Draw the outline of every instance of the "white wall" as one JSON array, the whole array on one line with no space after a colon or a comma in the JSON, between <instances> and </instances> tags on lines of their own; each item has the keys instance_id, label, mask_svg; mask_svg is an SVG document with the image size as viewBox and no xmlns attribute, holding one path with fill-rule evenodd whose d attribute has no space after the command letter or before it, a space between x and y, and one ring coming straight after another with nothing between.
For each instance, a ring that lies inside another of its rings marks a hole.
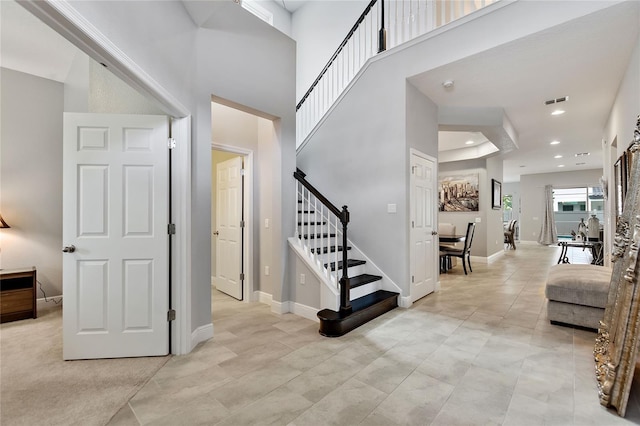
<instances>
[{"instance_id":1,"label":"white wall","mask_svg":"<svg viewBox=\"0 0 640 426\"><path fill-rule=\"evenodd\" d=\"M216 19L210 24L219 28L197 28L180 1L157 1L141 2L119 1L70 1L74 9L91 23L155 81L192 112L191 180L192 198L191 213L191 319L192 331L211 323L210 285L211 267L211 98L212 94L265 114L275 119L277 152L275 161L272 166L276 172L272 180L274 212L273 223L274 242L271 249L277 258L277 265L272 266L272 277L275 283L274 300L280 300L285 281L284 270L287 258L286 237L293 234L293 186L289 179L295 169L295 44L290 38L260 20L233 2L220 2L216 7Z\"/></svg>"},{"instance_id":2,"label":"white wall","mask_svg":"<svg viewBox=\"0 0 640 426\"><path fill-rule=\"evenodd\" d=\"M1 83L0 118L2 123L0 138L0 212L11 228L0 230L1 246L0 268L7 269L36 266L37 277L48 297L62 294L62 118L64 101L63 97L64 89L62 83L2 68L0 72ZM39 290L37 297L43 296Z\"/></svg>"},{"instance_id":3,"label":"white wall","mask_svg":"<svg viewBox=\"0 0 640 426\"><path fill-rule=\"evenodd\" d=\"M521 176L520 185L520 189L522 196L521 200L520 231L520 239L523 241L537 241L540 234L545 203L544 200L544 186L551 185L555 188L562 188L594 186L598 186L600 177L602 176L602 169L592 169L590 170L565 172L523 175Z\"/></svg>"},{"instance_id":4,"label":"white wall","mask_svg":"<svg viewBox=\"0 0 640 426\"><path fill-rule=\"evenodd\" d=\"M604 174L607 178L609 189L608 209L605 218L605 253L610 253L616 226L614 198L615 191L614 184L614 172L613 165L632 140L637 117L640 113L640 56L640 37L639 37L630 59L628 67L622 80L606 126L603 133L603 148L605 155ZM616 147L611 146L616 141ZM640 15L637 19L640 23Z\"/></svg>"},{"instance_id":5,"label":"white wall","mask_svg":"<svg viewBox=\"0 0 640 426\"><path fill-rule=\"evenodd\" d=\"M292 35L297 43L297 49L296 74L297 78L296 95L296 102L300 100L346 36L368 4L370 0L347 0L335 1L318 0L305 2L307 3L292 14Z\"/></svg>"}]
</instances>

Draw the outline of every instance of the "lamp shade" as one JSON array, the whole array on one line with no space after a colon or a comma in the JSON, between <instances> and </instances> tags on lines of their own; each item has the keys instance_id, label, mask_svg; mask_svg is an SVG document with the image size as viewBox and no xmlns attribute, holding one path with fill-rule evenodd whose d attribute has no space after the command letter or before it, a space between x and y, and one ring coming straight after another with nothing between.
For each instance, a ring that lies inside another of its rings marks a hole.
<instances>
[{"instance_id":1,"label":"lamp shade","mask_svg":"<svg viewBox=\"0 0 640 426\"><path fill-rule=\"evenodd\" d=\"M10 227L4 220L1 215L0 213L0 228L10 228Z\"/></svg>"}]
</instances>

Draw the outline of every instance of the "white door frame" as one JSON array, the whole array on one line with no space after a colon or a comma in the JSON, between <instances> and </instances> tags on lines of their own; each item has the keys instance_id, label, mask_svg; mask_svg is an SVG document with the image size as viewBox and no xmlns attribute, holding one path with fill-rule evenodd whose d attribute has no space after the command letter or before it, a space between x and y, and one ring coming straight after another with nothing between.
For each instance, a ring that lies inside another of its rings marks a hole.
<instances>
[{"instance_id":1,"label":"white door frame","mask_svg":"<svg viewBox=\"0 0 640 426\"><path fill-rule=\"evenodd\" d=\"M244 177L244 188L243 195L244 211L245 231L243 234L243 249L242 253L243 259L245 279L243 283L243 302L249 302L256 301L254 295L254 282L253 269L254 265L253 248L254 234L253 177L254 171L253 167L254 161L254 154L253 150L212 142L211 149L236 154L245 158L244 167L245 172ZM217 189L212 188L212 192Z\"/></svg>"},{"instance_id":2,"label":"white door frame","mask_svg":"<svg viewBox=\"0 0 640 426\"><path fill-rule=\"evenodd\" d=\"M437 185L438 179L438 162L437 158L431 156L415 149L416 148L410 148L409 157L408 178L409 186L409 216L411 214L411 207L414 201L412 198L413 196L411 189L411 159L413 155L427 160L433 162L434 166L435 181L434 190L434 194L438 194L438 189ZM409 239L409 277L413 272L415 267L412 262L414 258L413 253L414 248L411 242L411 218L409 217L408 223ZM434 245L433 267L439 272L439 252ZM437 199L434 199L432 205L432 216L437 223L438 212L437 207ZM435 287L434 292L439 292L440 286L439 276L436 276L435 281ZM411 291L411 285L410 283L409 300L412 300Z\"/></svg>"},{"instance_id":3,"label":"white door frame","mask_svg":"<svg viewBox=\"0 0 640 426\"><path fill-rule=\"evenodd\" d=\"M144 95L154 100L159 107L168 115L172 116L171 131L177 145L172 154L172 219L176 226L176 234L172 239L171 307L176 310L176 318L171 325L171 352L178 355L189 353L196 344L210 336L204 336L200 339L193 340L191 326L191 271L190 267L191 227L191 125L190 110L156 81L143 69L123 52L71 6L66 0L21 0L20 4L26 9L93 59L103 64L114 74Z\"/></svg>"}]
</instances>

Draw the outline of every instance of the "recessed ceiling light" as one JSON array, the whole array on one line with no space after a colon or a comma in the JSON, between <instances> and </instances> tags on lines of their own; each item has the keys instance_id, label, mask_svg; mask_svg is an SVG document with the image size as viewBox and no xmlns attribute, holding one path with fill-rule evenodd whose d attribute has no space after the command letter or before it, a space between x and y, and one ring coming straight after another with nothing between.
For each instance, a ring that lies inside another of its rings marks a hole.
<instances>
[{"instance_id":1,"label":"recessed ceiling light","mask_svg":"<svg viewBox=\"0 0 640 426\"><path fill-rule=\"evenodd\" d=\"M560 144L560 141L555 140L551 142L550 141L550 145L555 145Z\"/></svg>"},{"instance_id":2,"label":"recessed ceiling light","mask_svg":"<svg viewBox=\"0 0 640 426\"><path fill-rule=\"evenodd\" d=\"M565 165L563 164L556 166L560 168L565 167Z\"/></svg>"},{"instance_id":3,"label":"recessed ceiling light","mask_svg":"<svg viewBox=\"0 0 640 426\"><path fill-rule=\"evenodd\" d=\"M443 87L448 89L454 86L454 81L452 80L447 80L442 83Z\"/></svg>"},{"instance_id":4,"label":"recessed ceiling light","mask_svg":"<svg viewBox=\"0 0 640 426\"><path fill-rule=\"evenodd\" d=\"M475 143L474 142L473 140L469 140L465 142L466 145L470 145Z\"/></svg>"},{"instance_id":5,"label":"recessed ceiling light","mask_svg":"<svg viewBox=\"0 0 640 426\"><path fill-rule=\"evenodd\" d=\"M555 110L550 114L553 115L560 115L565 113L565 111L563 110Z\"/></svg>"},{"instance_id":6,"label":"recessed ceiling light","mask_svg":"<svg viewBox=\"0 0 640 426\"><path fill-rule=\"evenodd\" d=\"M589 156L590 154L590 152L585 152L581 153L576 153L575 155L576 157L585 156Z\"/></svg>"},{"instance_id":7,"label":"recessed ceiling light","mask_svg":"<svg viewBox=\"0 0 640 426\"><path fill-rule=\"evenodd\" d=\"M557 156L553 157L554 158L562 158L562 155L555 155Z\"/></svg>"}]
</instances>

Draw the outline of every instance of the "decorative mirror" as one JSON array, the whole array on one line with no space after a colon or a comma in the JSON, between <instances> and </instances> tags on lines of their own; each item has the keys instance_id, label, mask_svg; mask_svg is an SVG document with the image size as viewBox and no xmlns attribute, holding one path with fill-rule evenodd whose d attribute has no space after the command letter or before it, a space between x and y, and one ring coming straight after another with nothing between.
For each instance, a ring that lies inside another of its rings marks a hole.
<instances>
[{"instance_id":1,"label":"decorative mirror","mask_svg":"<svg viewBox=\"0 0 640 426\"><path fill-rule=\"evenodd\" d=\"M608 299L603 319L600 324L594 350L596 374L600 403L606 407L614 407L620 416L624 417L634 373L640 337L640 290L638 285L640 264L638 255L640 243L640 161L638 161L640 148L640 114L634 134L634 140L628 150L633 160L628 174L628 185L622 215L618 216L617 226L612 255L613 269Z\"/></svg>"}]
</instances>

